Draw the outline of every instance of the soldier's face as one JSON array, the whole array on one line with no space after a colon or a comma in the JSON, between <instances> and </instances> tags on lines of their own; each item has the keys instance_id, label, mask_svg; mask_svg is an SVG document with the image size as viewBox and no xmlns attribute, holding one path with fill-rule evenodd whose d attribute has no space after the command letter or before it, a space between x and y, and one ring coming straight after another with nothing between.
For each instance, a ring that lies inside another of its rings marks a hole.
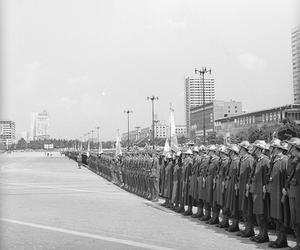
<instances>
[{"instance_id":1,"label":"soldier's face","mask_svg":"<svg viewBox=\"0 0 300 250\"><path fill-rule=\"evenodd\" d=\"M299 158L300 158L300 153L299 149L298 149L294 146L293 145L290 151L290 154L293 156L295 156Z\"/></svg>"}]
</instances>

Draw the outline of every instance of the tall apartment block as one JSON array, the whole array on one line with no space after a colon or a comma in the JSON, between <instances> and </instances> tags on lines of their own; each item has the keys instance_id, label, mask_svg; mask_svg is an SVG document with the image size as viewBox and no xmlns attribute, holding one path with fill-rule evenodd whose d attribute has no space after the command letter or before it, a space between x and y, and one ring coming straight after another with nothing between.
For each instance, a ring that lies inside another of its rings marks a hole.
<instances>
[{"instance_id":1,"label":"tall apartment block","mask_svg":"<svg viewBox=\"0 0 300 250\"><path fill-rule=\"evenodd\" d=\"M186 127L187 137L190 138L190 128L191 124L190 113L191 115L190 109L199 106L203 105L205 100L205 104L213 102L215 99L215 92L214 79L210 78L205 78L204 81L204 100L203 97L203 84L202 80L203 79L186 77L184 82L185 86L185 107L186 123Z\"/></svg>"}]
</instances>

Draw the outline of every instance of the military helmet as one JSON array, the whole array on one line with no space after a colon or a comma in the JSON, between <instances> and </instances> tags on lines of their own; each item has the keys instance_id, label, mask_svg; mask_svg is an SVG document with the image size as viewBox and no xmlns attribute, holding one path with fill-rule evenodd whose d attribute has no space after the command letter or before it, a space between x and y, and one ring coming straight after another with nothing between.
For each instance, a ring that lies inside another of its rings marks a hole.
<instances>
[{"instance_id":1,"label":"military helmet","mask_svg":"<svg viewBox=\"0 0 300 250\"><path fill-rule=\"evenodd\" d=\"M300 139L298 137L294 137L292 138L288 141L288 145L289 144L298 148L300 148Z\"/></svg>"},{"instance_id":2,"label":"military helmet","mask_svg":"<svg viewBox=\"0 0 300 250\"><path fill-rule=\"evenodd\" d=\"M192 155L192 150L191 149L187 149L184 153L185 154Z\"/></svg>"},{"instance_id":3,"label":"military helmet","mask_svg":"<svg viewBox=\"0 0 300 250\"><path fill-rule=\"evenodd\" d=\"M248 152L250 148L250 144L249 141L245 140L246 141L243 141L240 143L238 145L243 148L247 150Z\"/></svg>"},{"instance_id":4,"label":"military helmet","mask_svg":"<svg viewBox=\"0 0 300 250\"><path fill-rule=\"evenodd\" d=\"M272 141L270 143L270 147L277 147L277 148L281 146L281 141L277 138L276 138L272 139Z\"/></svg>"},{"instance_id":5,"label":"military helmet","mask_svg":"<svg viewBox=\"0 0 300 250\"><path fill-rule=\"evenodd\" d=\"M220 152L227 155L229 154L229 150L228 149L225 145L221 145L219 149L219 153Z\"/></svg>"},{"instance_id":6,"label":"military helmet","mask_svg":"<svg viewBox=\"0 0 300 250\"><path fill-rule=\"evenodd\" d=\"M216 151L217 149L218 148L214 145L210 145L210 147L209 145L207 149L210 151Z\"/></svg>"},{"instance_id":7,"label":"military helmet","mask_svg":"<svg viewBox=\"0 0 300 250\"><path fill-rule=\"evenodd\" d=\"M254 147L259 148L264 150L265 148L266 150L266 142L263 140L256 140L253 144Z\"/></svg>"},{"instance_id":8,"label":"military helmet","mask_svg":"<svg viewBox=\"0 0 300 250\"><path fill-rule=\"evenodd\" d=\"M288 151L288 145L289 147L288 143L284 142L281 142L280 148L286 151Z\"/></svg>"},{"instance_id":9,"label":"military helmet","mask_svg":"<svg viewBox=\"0 0 300 250\"><path fill-rule=\"evenodd\" d=\"M172 158L172 154L170 152L166 154L166 158L171 159Z\"/></svg>"},{"instance_id":10,"label":"military helmet","mask_svg":"<svg viewBox=\"0 0 300 250\"><path fill-rule=\"evenodd\" d=\"M208 149L203 145L200 145L202 146L199 146L199 151L204 151Z\"/></svg>"},{"instance_id":11,"label":"military helmet","mask_svg":"<svg viewBox=\"0 0 300 250\"><path fill-rule=\"evenodd\" d=\"M196 146L193 147L193 152L197 152L198 153L199 152L199 148Z\"/></svg>"},{"instance_id":12,"label":"military helmet","mask_svg":"<svg viewBox=\"0 0 300 250\"><path fill-rule=\"evenodd\" d=\"M182 152L181 151L177 151L176 156L179 157L181 156Z\"/></svg>"},{"instance_id":13,"label":"military helmet","mask_svg":"<svg viewBox=\"0 0 300 250\"><path fill-rule=\"evenodd\" d=\"M239 146L235 144L231 144L228 148L229 150L235 152L237 154L238 154L240 149L239 150Z\"/></svg>"}]
</instances>

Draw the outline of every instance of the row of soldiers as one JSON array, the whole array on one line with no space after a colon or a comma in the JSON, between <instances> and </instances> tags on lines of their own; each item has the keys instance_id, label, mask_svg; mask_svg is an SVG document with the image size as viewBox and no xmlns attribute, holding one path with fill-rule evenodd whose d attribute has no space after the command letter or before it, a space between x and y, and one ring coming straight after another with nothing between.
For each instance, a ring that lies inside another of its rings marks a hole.
<instances>
[{"instance_id":1,"label":"row of soldiers","mask_svg":"<svg viewBox=\"0 0 300 250\"><path fill-rule=\"evenodd\" d=\"M173 152L167 154L161 164L159 181L160 195L166 199L163 205L187 216L191 216L212 225L223 228L229 232L238 232L237 235L259 243L269 242L268 231L269 217L275 222L277 239L268 244L273 248L280 248L287 247L287 228L293 228L296 236L297 244L294 250L300 250L300 138L293 138L286 142L275 139L269 144L261 140L255 141L252 145L247 141L243 141L239 145L221 146L202 146L180 152ZM238 228L241 220L245 222L245 229ZM260 232L255 236L254 229L256 223ZM193 214L192 206L197 207L197 213Z\"/></svg>"},{"instance_id":2,"label":"row of soldiers","mask_svg":"<svg viewBox=\"0 0 300 250\"><path fill-rule=\"evenodd\" d=\"M159 163L155 152L149 151L147 152L127 152L122 155L116 156L104 154L94 155L89 155L87 161L87 165L91 170L112 182L113 183L128 191L147 199L154 201L158 200L159 189L158 185L159 171ZM78 153L77 160L79 169L82 162L82 155Z\"/></svg>"}]
</instances>

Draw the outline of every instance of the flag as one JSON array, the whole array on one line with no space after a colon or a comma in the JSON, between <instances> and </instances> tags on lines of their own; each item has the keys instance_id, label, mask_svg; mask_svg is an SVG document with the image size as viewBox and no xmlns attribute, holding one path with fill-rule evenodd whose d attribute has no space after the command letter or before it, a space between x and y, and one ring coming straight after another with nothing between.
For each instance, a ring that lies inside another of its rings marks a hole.
<instances>
[{"instance_id":1,"label":"flag","mask_svg":"<svg viewBox=\"0 0 300 250\"><path fill-rule=\"evenodd\" d=\"M102 143L100 140L99 143L98 153L101 154L103 153L102 144Z\"/></svg>"},{"instance_id":2,"label":"flag","mask_svg":"<svg viewBox=\"0 0 300 250\"><path fill-rule=\"evenodd\" d=\"M87 150L87 155L89 158L90 152L90 141L88 141Z\"/></svg>"},{"instance_id":3,"label":"flag","mask_svg":"<svg viewBox=\"0 0 300 250\"><path fill-rule=\"evenodd\" d=\"M170 146L171 150L175 151L175 152L179 151L179 149L176 133L176 128L174 118L173 111L174 111L171 107L170 110L170 115L169 122L170 126L169 130Z\"/></svg>"},{"instance_id":4,"label":"flag","mask_svg":"<svg viewBox=\"0 0 300 250\"><path fill-rule=\"evenodd\" d=\"M119 135L118 135L116 143L116 150L115 155L117 156L122 155L122 153L120 139Z\"/></svg>"},{"instance_id":5,"label":"flag","mask_svg":"<svg viewBox=\"0 0 300 250\"><path fill-rule=\"evenodd\" d=\"M163 151L163 155L165 156L170 152L170 148L168 140L168 137L165 142L164 150Z\"/></svg>"}]
</instances>

